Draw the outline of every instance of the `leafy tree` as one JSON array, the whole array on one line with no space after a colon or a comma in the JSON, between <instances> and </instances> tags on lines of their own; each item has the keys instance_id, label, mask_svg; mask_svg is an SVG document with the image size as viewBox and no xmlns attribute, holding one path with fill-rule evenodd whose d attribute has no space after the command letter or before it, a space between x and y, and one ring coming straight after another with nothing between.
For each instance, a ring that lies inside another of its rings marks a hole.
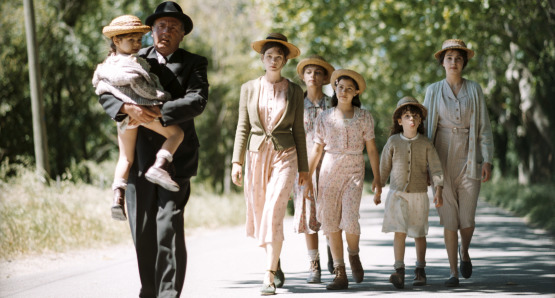
<instances>
[{"instance_id":1,"label":"leafy tree","mask_svg":"<svg viewBox=\"0 0 555 298\"><path fill-rule=\"evenodd\" d=\"M314 52L323 55L339 68L351 68L363 74L369 86L362 98L365 106L371 110L377 120L378 144L383 144L391 121L390 116L397 100L404 95L414 95L422 102L426 86L444 78L444 72L433 58L433 53L438 50L445 39L461 38L477 53L465 70L467 78L477 81L482 85L487 98L496 144L496 163L503 174L518 175L522 183L552 181L555 168L554 153L555 129L554 125L555 105L552 99L555 94L555 8L552 1L497 0L493 1L365 1L298 1L268 1L265 9L272 14L275 26L279 29L290 34L294 42L300 45L303 52Z\"/></svg>"}]
</instances>

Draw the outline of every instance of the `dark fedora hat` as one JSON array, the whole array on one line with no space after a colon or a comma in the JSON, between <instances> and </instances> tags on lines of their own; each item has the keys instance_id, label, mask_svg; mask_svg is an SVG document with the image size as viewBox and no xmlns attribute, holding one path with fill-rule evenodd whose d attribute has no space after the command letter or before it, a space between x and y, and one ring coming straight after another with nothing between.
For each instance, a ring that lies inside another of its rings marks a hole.
<instances>
[{"instance_id":1,"label":"dark fedora hat","mask_svg":"<svg viewBox=\"0 0 555 298\"><path fill-rule=\"evenodd\" d=\"M193 23L190 17L183 13L182 8L176 3L172 1L167 1L158 5L154 13L146 18L145 24L149 26L153 26L155 20L162 17L173 17L179 19L184 25L185 36L192 31L193 27Z\"/></svg>"}]
</instances>

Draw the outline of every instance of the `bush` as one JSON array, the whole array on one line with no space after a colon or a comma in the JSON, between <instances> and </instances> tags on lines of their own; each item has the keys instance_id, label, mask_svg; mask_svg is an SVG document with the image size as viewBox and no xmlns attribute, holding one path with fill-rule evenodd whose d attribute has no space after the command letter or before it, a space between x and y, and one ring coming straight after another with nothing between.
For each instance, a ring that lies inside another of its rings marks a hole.
<instances>
[{"instance_id":1,"label":"bush","mask_svg":"<svg viewBox=\"0 0 555 298\"><path fill-rule=\"evenodd\" d=\"M514 213L519 216L525 217L531 225L545 229L555 234L555 217L552 215L555 214L555 184L538 184L526 186L519 184L516 179L508 179L482 185L482 196L484 196L487 202L506 209Z\"/></svg>"}]
</instances>

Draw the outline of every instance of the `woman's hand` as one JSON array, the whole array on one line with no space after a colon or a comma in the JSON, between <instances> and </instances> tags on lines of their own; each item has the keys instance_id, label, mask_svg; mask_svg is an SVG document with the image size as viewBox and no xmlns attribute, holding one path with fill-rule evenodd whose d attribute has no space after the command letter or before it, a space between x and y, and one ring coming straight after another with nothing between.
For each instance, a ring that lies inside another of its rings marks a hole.
<instances>
[{"instance_id":1,"label":"woman's hand","mask_svg":"<svg viewBox=\"0 0 555 298\"><path fill-rule=\"evenodd\" d=\"M298 185L301 186L306 185L306 184L309 179L309 177L308 172L299 172L299 174Z\"/></svg>"},{"instance_id":2,"label":"woman's hand","mask_svg":"<svg viewBox=\"0 0 555 298\"><path fill-rule=\"evenodd\" d=\"M312 179L308 179L305 184L304 186L303 197L308 198L306 199L314 201L314 193Z\"/></svg>"},{"instance_id":3,"label":"woman's hand","mask_svg":"<svg viewBox=\"0 0 555 298\"><path fill-rule=\"evenodd\" d=\"M237 163L233 163L231 172L232 180L233 183L238 186L242 186L242 165L241 165Z\"/></svg>"},{"instance_id":4,"label":"woman's hand","mask_svg":"<svg viewBox=\"0 0 555 298\"><path fill-rule=\"evenodd\" d=\"M481 171L482 177L482 182L486 182L490 180L491 176L492 166L491 164L486 162L487 163L483 163L482 168L482 173Z\"/></svg>"},{"instance_id":5,"label":"woman's hand","mask_svg":"<svg viewBox=\"0 0 555 298\"><path fill-rule=\"evenodd\" d=\"M442 193L443 187L437 185L436 190L434 197L433 203L434 203L436 208L439 207L443 206L443 200Z\"/></svg>"},{"instance_id":6,"label":"woman's hand","mask_svg":"<svg viewBox=\"0 0 555 298\"><path fill-rule=\"evenodd\" d=\"M120 110L123 113L127 114L130 118L130 125L138 124L149 123L162 116L162 115L158 106L154 106L150 107L136 105L132 104L124 103Z\"/></svg>"},{"instance_id":7,"label":"woman's hand","mask_svg":"<svg viewBox=\"0 0 555 298\"><path fill-rule=\"evenodd\" d=\"M372 190L374 193L374 201L375 205L379 205L381 203L381 199L382 187L380 183L380 182L375 179L374 180L372 183Z\"/></svg>"}]
</instances>

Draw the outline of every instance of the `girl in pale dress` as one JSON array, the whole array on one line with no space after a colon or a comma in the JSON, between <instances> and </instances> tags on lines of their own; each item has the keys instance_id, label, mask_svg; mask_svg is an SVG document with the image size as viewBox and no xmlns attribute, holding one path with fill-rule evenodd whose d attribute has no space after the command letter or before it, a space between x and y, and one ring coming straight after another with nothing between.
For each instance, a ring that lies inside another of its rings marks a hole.
<instances>
[{"instance_id":1,"label":"girl in pale dress","mask_svg":"<svg viewBox=\"0 0 555 298\"><path fill-rule=\"evenodd\" d=\"M479 84L462 77L462 72L467 63L474 55L474 51L468 49L463 41L458 39L451 39L444 42L440 51L436 52L434 56L445 70L446 78L431 85L427 88L424 104L429 113L426 123L426 131L429 139L434 143L442 163L444 175L443 206L438 208L441 223L444 227L444 239L450 266L450 277L444 284L449 287L455 287L459 285L457 262L458 230L462 240L458 250L460 258L460 267L461 275L465 278L469 278L472 273L472 265L468 251L475 228L475 215L481 183L490 180L493 157L493 138L486 105L482 90Z\"/></svg>"},{"instance_id":2,"label":"girl in pale dress","mask_svg":"<svg viewBox=\"0 0 555 298\"><path fill-rule=\"evenodd\" d=\"M322 89L324 85L329 84L331 75L335 68L320 56L314 55L300 61L297 66L297 72L299 76L307 86L304 102L304 127L306 134L307 152L310 152L313 146L313 140L315 129L316 118L325 110L331 107L331 98L325 94ZM295 232L305 234L307 248L310 261L309 275L307 279L307 283L321 283L321 270L319 253L318 248L318 232L320 229L320 224L316 218L317 193L309 195L304 191L304 187L297 186L295 189L295 204L294 227ZM317 185L319 170L319 166L311 177L313 185ZM333 268L333 262L331 259L331 253L328 245L328 267Z\"/></svg>"},{"instance_id":3,"label":"girl in pale dress","mask_svg":"<svg viewBox=\"0 0 555 298\"><path fill-rule=\"evenodd\" d=\"M242 167L245 162L245 194L247 210L246 226L247 236L256 238L260 246L265 248L267 269L261 290L262 295L275 295L276 287L282 287L285 278L279 264L279 258L284 238L283 233L283 221L289 199L299 171L298 181L299 185L304 185L308 178L308 166L305 134L303 124L303 92L300 86L281 76L281 72L287 61L298 56L301 50L289 42L283 34L271 33L266 39L254 42L250 45L256 52L260 53L266 72L263 76L250 81L242 85L241 90L238 122L235 139L233 155L232 180L237 186L242 186Z\"/></svg>"},{"instance_id":4,"label":"girl in pale dress","mask_svg":"<svg viewBox=\"0 0 555 298\"><path fill-rule=\"evenodd\" d=\"M335 278L326 288L330 290L348 289L344 258L342 232L345 231L350 264L354 281L358 283L362 282L364 274L359 255L359 243L360 237L359 212L364 180L364 164L363 151L366 148L374 177L371 190L375 192L375 200L380 200L381 190L379 167L379 155L375 144L373 119L369 111L360 108L361 104L359 96L366 88L365 82L361 75L351 70L335 70L330 78L335 92L332 98L332 109L325 110L317 119L314 146L309 158L310 176L314 172L324 151L325 153L322 163L319 177L318 192L317 219L321 224L325 235L329 237L329 241L333 258ZM307 191L312 193L313 187L309 179Z\"/></svg>"},{"instance_id":5,"label":"girl in pale dress","mask_svg":"<svg viewBox=\"0 0 555 298\"><path fill-rule=\"evenodd\" d=\"M405 252L405 243L407 235L415 239L415 243L417 259L413 286L425 286L427 281L425 272L426 238L428 230L429 199L427 193L427 186L428 168L436 189L434 200L436 208L443 204L442 195L443 175L440 161L437 153L432 143L423 135L424 131L423 121L426 117L427 111L415 98L407 96L399 100L393 115L393 122L389 139L383 149L380 161L380 172L382 187L387 181L391 174L390 189L386 199L382 232L394 232L394 251L395 261L394 266L395 272L391 275L389 280L395 287L400 289L404 288L405 272L404 256Z\"/></svg>"}]
</instances>

